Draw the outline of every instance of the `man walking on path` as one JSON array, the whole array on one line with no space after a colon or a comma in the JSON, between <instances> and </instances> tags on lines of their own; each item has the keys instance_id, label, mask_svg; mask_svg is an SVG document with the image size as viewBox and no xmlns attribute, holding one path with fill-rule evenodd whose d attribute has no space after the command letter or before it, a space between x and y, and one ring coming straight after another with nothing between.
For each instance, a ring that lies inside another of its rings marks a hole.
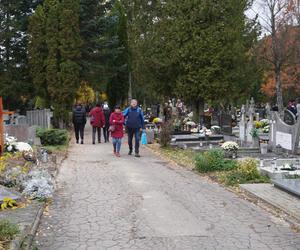
<instances>
[{"instance_id":1,"label":"man walking on path","mask_svg":"<svg viewBox=\"0 0 300 250\"><path fill-rule=\"evenodd\" d=\"M79 141L79 135L81 139L81 144L85 143L84 142L84 130L86 122L86 111L84 107L80 104L77 104L73 111L73 123L75 132L76 142L78 145Z\"/></svg>"},{"instance_id":2,"label":"man walking on path","mask_svg":"<svg viewBox=\"0 0 300 250\"><path fill-rule=\"evenodd\" d=\"M95 144L96 134L97 132L98 138L98 143L101 143L101 128L105 126L105 119L103 111L100 103L97 103L96 107L91 110L89 114L90 116L90 122L93 128L92 138L93 144Z\"/></svg>"},{"instance_id":3,"label":"man walking on path","mask_svg":"<svg viewBox=\"0 0 300 250\"><path fill-rule=\"evenodd\" d=\"M105 142L109 142L109 132L110 120L111 110L110 110L108 105L106 102L103 106L103 110L105 118L105 127L104 125L103 130L104 138Z\"/></svg>"},{"instance_id":4,"label":"man walking on path","mask_svg":"<svg viewBox=\"0 0 300 250\"><path fill-rule=\"evenodd\" d=\"M141 129L145 130L144 120L144 116L142 110L138 107L138 103L136 99L132 99L130 107L126 109L123 113L124 116L126 120L126 125L128 132L129 155L132 155L133 149L133 137L135 137L135 157L140 157L139 151L140 139L140 131Z\"/></svg>"}]
</instances>

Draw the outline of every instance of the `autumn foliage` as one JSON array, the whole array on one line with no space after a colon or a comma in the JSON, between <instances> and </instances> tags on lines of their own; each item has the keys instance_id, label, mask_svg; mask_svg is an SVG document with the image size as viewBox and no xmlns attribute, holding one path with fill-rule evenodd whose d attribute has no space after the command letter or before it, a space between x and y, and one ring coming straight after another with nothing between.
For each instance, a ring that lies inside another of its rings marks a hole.
<instances>
[{"instance_id":1,"label":"autumn foliage","mask_svg":"<svg viewBox=\"0 0 300 250\"><path fill-rule=\"evenodd\" d=\"M281 54L286 58L283 62L281 67L281 71L282 89L285 94L290 96L290 98L296 97L300 95L300 59L298 56L300 53L300 29L297 27L290 27L285 31L281 31L286 33L278 35L278 39L281 39ZM264 68L264 83L261 89L264 94L272 99L276 94L276 89L275 76L273 67L272 63L268 63L263 66ZM265 62L271 61L272 57L271 45L272 41L270 36L266 36L263 40L259 49L259 53L266 59Z\"/></svg>"}]
</instances>

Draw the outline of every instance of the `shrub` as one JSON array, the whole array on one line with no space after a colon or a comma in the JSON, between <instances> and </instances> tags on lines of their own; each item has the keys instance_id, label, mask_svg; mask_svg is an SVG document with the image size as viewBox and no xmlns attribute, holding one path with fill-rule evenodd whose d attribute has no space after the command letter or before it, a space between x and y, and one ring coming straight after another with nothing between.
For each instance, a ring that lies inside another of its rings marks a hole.
<instances>
[{"instance_id":1,"label":"shrub","mask_svg":"<svg viewBox=\"0 0 300 250\"><path fill-rule=\"evenodd\" d=\"M220 150L213 149L197 155L195 160L196 162L196 168L199 172L203 173L217 171L226 171L234 169L236 166L236 162L232 160L225 160L224 151Z\"/></svg>"},{"instance_id":2,"label":"shrub","mask_svg":"<svg viewBox=\"0 0 300 250\"><path fill-rule=\"evenodd\" d=\"M160 138L160 144L162 147L166 147L169 146L171 140L172 130L173 132L172 126L172 122L168 121L170 122L166 122L161 125Z\"/></svg>"},{"instance_id":3,"label":"shrub","mask_svg":"<svg viewBox=\"0 0 300 250\"><path fill-rule=\"evenodd\" d=\"M63 145L67 144L69 138L67 130L53 129L41 129L41 128L37 130L37 136L40 137L42 145Z\"/></svg>"},{"instance_id":4,"label":"shrub","mask_svg":"<svg viewBox=\"0 0 300 250\"><path fill-rule=\"evenodd\" d=\"M261 175L258 170L257 167L257 160L249 158L239 162L237 167L236 170L234 170L225 175L224 181L226 185L230 185L231 186L239 184L252 183L262 183L269 182L269 178Z\"/></svg>"}]
</instances>

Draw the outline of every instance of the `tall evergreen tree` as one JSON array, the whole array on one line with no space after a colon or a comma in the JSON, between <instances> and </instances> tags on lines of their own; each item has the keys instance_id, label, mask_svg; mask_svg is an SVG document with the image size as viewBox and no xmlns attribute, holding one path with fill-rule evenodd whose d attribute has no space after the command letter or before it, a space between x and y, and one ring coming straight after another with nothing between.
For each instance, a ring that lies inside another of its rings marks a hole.
<instances>
[{"instance_id":1,"label":"tall evergreen tree","mask_svg":"<svg viewBox=\"0 0 300 250\"><path fill-rule=\"evenodd\" d=\"M29 22L29 32L33 39L29 39L30 41L28 51L29 49L30 61L29 59L30 72L32 77L32 81L37 95L45 100L49 100L50 96L48 91L46 77L46 71L45 62L48 54L48 50L45 36L46 34L46 15L41 4L37 8L34 15L30 17Z\"/></svg>"},{"instance_id":2,"label":"tall evergreen tree","mask_svg":"<svg viewBox=\"0 0 300 250\"><path fill-rule=\"evenodd\" d=\"M111 105L120 104L124 103L128 95L129 77L129 50L128 46L127 23L127 19L125 11L123 6L120 1L116 1L113 11L112 16L109 18L113 21L112 24L113 26L110 34L109 35L109 43L113 46L109 49L114 50L112 56L108 63L109 67L111 68L112 74L108 79L107 92Z\"/></svg>"},{"instance_id":3,"label":"tall evergreen tree","mask_svg":"<svg viewBox=\"0 0 300 250\"><path fill-rule=\"evenodd\" d=\"M31 35L29 55L33 78L36 87L42 86L42 96L48 98L50 103L54 108L56 121L66 121L68 118L68 113L73 103L80 81L80 69L79 62L81 53L80 52L82 42L80 37L79 22L79 0L45 0L43 6L39 7L30 20L30 27Z\"/></svg>"},{"instance_id":4,"label":"tall evergreen tree","mask_svg":"<svg viewBox=\"0 0 300 250\"><path fill-rule=\"evenodd\" d=\"M56 110L65 116L67 116L70 108L75 98L76 93L80 83L80 68L79 64L80 54L80 50L82 43L80 36L79 25L79 0L62 0L60 5L59 43L59 53L60 57L59 66L60 70L59 77L60 86L56 83L55 87L52 92L54 102L56 105Z\"/></svg>"},{"instance_id":5,"label":"tall evergreen tree","mask_svg":"<svg viewBox=\"0 0 300 250\"><path fill-rule=\"evenodd\" d=\"M32 13L32 11L41 0L15 1L4 0L0 2L0 93L4 98L4 103L7 108L13 109L25 107L33 94L33 90L30 81L27 58L27 42L28 38L27 34L28 18Z\"/></svg>"}]
</instances>

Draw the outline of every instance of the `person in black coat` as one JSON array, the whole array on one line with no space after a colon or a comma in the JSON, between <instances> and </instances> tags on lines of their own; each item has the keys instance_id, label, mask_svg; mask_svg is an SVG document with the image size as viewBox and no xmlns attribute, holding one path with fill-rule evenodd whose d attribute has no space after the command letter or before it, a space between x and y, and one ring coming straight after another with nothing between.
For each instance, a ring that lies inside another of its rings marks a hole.
<instances>
[{"instance_id":1,"label":"person in black coat","mask_svg":"<svg viewBox=\"0 0 300 250\"><path fill-rule=\"evenodd\" d=\"M106 102L103 106L103 108L105 119L105 127L104 125L103 130L104 138L105 142L109 142L109 135L110 119L111 111L107 103Z\"/></svg>"},{"instance_id":2,"label":"person in black coat","mask_svg":"<svg viewBox=\"0 0 300 250\"><path fill-rule=\"evenodd\" d=\"M84 142L84 129L87 121L86 116L86 111L84 107L80 104L77 104L73 110L73 121L75 133L76 141L77 145L79 142L79 135L81 139L81 144L85 143Z\"/></svg>"}]
</instances>

